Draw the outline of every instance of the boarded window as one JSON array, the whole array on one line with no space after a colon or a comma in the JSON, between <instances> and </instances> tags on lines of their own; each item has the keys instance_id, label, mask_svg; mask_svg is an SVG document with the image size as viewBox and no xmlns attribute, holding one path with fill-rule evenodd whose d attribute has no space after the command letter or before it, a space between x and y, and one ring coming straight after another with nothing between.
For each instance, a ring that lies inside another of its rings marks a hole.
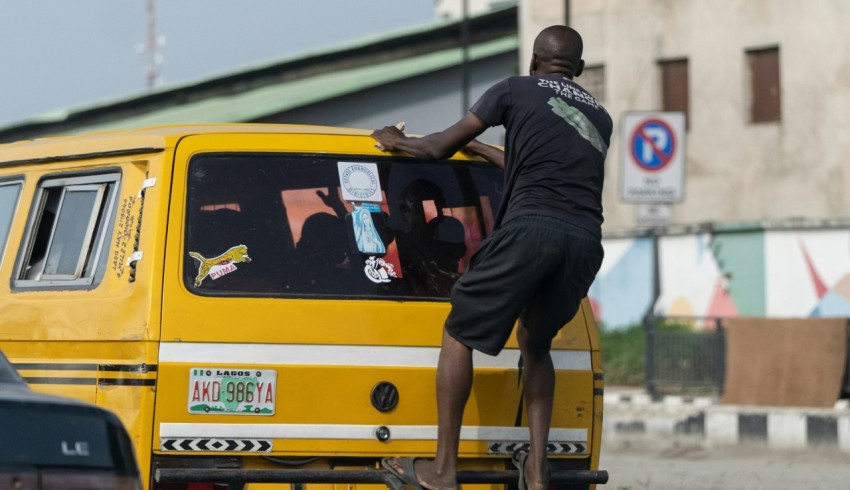
<instances>
[{"instance_id":1,"label":"boarded window","mask_svg":"<svg viewBox=\"0 0 850 490\"><path fill-rule=\"evenodd\" d=\"M577 82L595 98L598 102L604 102L605 98L605 74L604 65L596 65L594 66L586 66L582 73L578 78Z\"/></svg>"},{"instance_id":2,"label":"boarded window","mask_svg":"<svg viewBox=\"0 0 850 490\"><path fill-rule=\"evenodd\" d=\"M754 123L777 121L781 120L781 96L779 54L779 47L746 51L750 77L750 121Z\"/></svg>"},{"instance_id":3,"label":"boarded window","mask_svg":"<svg viewBox=\"0 0 850 490\"><path fill-rule=\"evenodd\" d=\"M688 121L689 99L689 90L688 63L687 59L680 59L676 60L665 60L658 63L660 71L661 83L662 111L681 111L685 113L686 121L686 126Z\"/></svg>"}]
</instances>

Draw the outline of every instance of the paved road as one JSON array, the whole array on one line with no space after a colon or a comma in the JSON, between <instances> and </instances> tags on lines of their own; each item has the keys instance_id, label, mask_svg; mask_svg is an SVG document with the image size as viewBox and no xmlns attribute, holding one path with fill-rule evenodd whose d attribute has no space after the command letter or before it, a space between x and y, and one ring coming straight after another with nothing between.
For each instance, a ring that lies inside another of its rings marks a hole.
<instances>
[{"instance_id":1,"label":"paved road","mask_svg":"<svg viewBox=\"0 0 850 490\"><path fill-rule=\"evenodd\" d=\"M850 489L850 454L840 452L835 449L821 449L802 451L779 451L758 447L736 447L707 450L694 447L667 449L617 446L603 446L600 468L608 470L610 476L608 485L598 486L598 490L686 489L690 490L713 489L748 489L793 490Z\"/></svg>"}]
</instances>

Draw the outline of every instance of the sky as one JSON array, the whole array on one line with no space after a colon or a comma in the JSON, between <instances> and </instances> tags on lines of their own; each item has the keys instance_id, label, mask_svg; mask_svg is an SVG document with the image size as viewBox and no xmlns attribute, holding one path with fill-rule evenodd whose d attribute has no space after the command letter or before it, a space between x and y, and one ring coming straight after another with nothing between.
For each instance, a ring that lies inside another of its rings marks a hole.
<instances>
[{"instance_id":1,"label":"sky","mask_svg":"<svg viewBox=\"0 0 850 490\"><path fill-rule=\"evenodd\" d=\"M21 122L37 115L57 110L76 108L142 94L147 90L145 59L139 52L147 36L146 0L0 0L0 127ZM159 69L165 88L207 78L310 51L435 22L435 0L155 0L157 33L166 41L160 48L162 59Z\"/></svg>"}]
</instances>

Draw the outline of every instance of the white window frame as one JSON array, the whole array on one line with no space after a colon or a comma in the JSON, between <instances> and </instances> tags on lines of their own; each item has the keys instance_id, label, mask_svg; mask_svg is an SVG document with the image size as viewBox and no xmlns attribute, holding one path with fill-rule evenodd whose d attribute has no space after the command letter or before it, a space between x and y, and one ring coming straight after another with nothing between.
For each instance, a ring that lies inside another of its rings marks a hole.
<instances>
[{"instance_id":1,"label":"white window frame","mask_svg":"<svg viewBox=\"0 0 850 490\"><path fill-rule=\"evenodd\" d=\"M12 285L16 289L83 287L91 287L98 276L101 258L106 253L107 233L111 230L110 221L113 217L120 175L117 171L106 174L66 177L47 178L40 183L34 199L30 218L22 243ZM45 273L55 239L55 235L65 200L69 192L90 192L95 190L96 194L86 226L81 250L72 274ZM39 258L37 263L31 263L37 235L42 226L42 221L49 196L56 192L61 193L56 208L56 213L50 228L43 256Z\"/></svg>"},{"instance_id":2,"label":"white window frame","mask_svg":"<svg viewBox=\"0 0 850 490\"><path fill-rule=\"evenodd\" d=\"M0 181L0 187L17 187L17 192L13 205L9 211L9 217L10 217L8 229L0 230L0 264L2 264L9 236L11 232L11 227L13 223L19 203L24 181L20 178L15 178L8 180Z\"/></svg>"}]
</instances>

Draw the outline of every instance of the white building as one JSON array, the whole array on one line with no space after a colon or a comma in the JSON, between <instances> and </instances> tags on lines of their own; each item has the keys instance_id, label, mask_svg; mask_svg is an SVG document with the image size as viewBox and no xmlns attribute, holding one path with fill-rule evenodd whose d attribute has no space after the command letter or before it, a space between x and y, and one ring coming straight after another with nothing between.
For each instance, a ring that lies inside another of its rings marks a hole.
<instances>
[{"instance_id":1,"label":"white building","mask_svg":"<svg viewBox=\"0 0 850 490\"><path fill-rule=\"evenodd\" d=\"M675 0L523 0L520 4L520 67L526 66L534 36L542 27L563 22L568 4L570 24L583 35L589 75L577 79L602 99L615 121L615 134L607 162L605 209L607 231L636 227L638 206L620 200L623 135L616 130L625 111L686 110L687 116L684 201L672 205L672 223L732 222L796 218L823 219L841 218L850 215L850 112L850 28L850 3L843 0Z\"/></svg>"}]
</instances>

